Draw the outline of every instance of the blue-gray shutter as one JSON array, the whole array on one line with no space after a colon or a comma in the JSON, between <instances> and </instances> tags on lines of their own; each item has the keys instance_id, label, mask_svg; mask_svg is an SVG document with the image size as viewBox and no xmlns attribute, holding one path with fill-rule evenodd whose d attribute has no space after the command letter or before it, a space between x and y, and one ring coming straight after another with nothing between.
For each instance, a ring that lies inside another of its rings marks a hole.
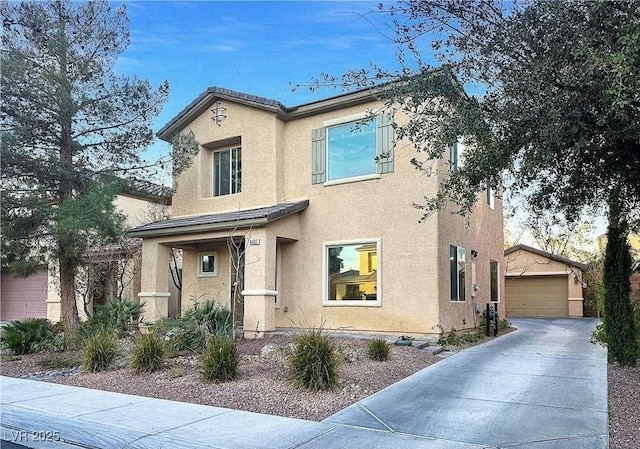
<instances>
[{"instance_id":1,"label":"blue-gray shutter","mask_svg":"<svg viewBox=\"0 0 640 449\"><path fill-rule=\"evenodd\" d=\"M324 183L326 179L326 128L320 128L312 130L312 184Z\"/></svg>"},{"instance_id":2,"label":"blue-gray shutter","mask_svg":"<svg viewBox=\"0 0 640 449\"><path fill-rule=\"evenodd\" d=\"M385 112L377 117L377 146L376 151L377 173L379 174L394 172L394 146L395 144L393 122L393 116L391 112Z\"/></svg>"}]
</instances>

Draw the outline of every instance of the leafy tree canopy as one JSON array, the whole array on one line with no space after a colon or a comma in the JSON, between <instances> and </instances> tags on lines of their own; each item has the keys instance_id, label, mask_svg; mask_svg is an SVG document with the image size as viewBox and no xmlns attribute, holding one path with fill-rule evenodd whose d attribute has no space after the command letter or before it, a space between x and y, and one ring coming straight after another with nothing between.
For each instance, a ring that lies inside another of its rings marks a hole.
<instances>
[{"instance_id":1,"label":"leafy tree canopy","mask_svg":"<svg viewBox=\"0 0 640 449\"><path fill-rule=\"evenodd\" d=\"M621 197L626 215L640 207L640 3L633 1L522 1L507 3L497 0L405 0L391 6L380 5L380 10L389 16L393 41L400 45L400 71L387 70L374 64L370 70L353 70L340 77L324 75L324 81L351 87L373 86L383 80L398 81L385 92L390 106L402 109L410 115L409 124L398 127L397 134L414 142L419 150L414 165L428 173L436 171L436 163L458 136L463 136L468 147L464 169L443 178L437 198L427 198L422 206L427 214L452 201L459 206L458 212L465 214L473 209L477 192L486 188L486 179L496 186L505 178L513 192L519 192L539 208L565 212L571 221L586 207L603 211L612 193ZM481 87L482 94L465 96L455 79ZM425 46L430 46L443 69L435 70L424 55Z\"/></svg>"}]
</instances>

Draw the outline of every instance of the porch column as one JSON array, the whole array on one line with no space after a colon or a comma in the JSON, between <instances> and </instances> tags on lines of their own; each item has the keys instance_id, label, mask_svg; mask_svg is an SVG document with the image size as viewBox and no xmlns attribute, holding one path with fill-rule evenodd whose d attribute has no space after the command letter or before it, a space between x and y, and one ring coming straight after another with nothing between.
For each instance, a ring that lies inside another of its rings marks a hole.
<instances>
[{"instance_id":1,"label":"porch column","mask_svg":"<svg viewBox=\"0 0 640 449\"><path fill-rule=\"evenodd\" d=\"M168 300L171 295L168 291L168 272L170 252L170 248L150 240L144 239L142 247L141 286L141 291L138 295L140 302L145 304L143 311L143 318L145 322L150 323L154 322L163 317L168 317Z\"/></svg>"},{"instance_id":2,"label":"porch column","mask_svg":"<svg viewBox=\"0 0 640 449\"><path fill-rule=\"evenodd\" d=\"M276 236L268 232L266 228L253 230L245 235L245 266L244 289L242 293L244 300L244 319L243 323L244 337L248 339L262 338L265 332L275 331L275 297L278 293L275 289L276 247Z\"/></svg>"}]
</instances>

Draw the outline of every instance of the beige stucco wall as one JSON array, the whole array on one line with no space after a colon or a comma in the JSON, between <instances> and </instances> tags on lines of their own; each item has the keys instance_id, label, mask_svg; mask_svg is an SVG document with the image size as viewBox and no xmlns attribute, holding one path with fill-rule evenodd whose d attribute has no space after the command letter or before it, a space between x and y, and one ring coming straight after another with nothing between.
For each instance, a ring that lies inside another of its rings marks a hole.
<instances>
[{"instance_id":1,"label":"beige stucco wall","mask_svg":"<svg viewBox=\"0 0 640 449\"><path fill-rule=\"evenodd\" d=\"M114 204L116 207L126 218L125 224L127 228L132 228L147 223L161 219L165 216L171 216L171 206L163 205L127 195L122 194L115 197Z\"/></svg>"},{"instance_id":2,"label":"beige stucco wall","mask_svg":"<svg viewBox=\"0 0 640 449\"><path fill-rule=\"evenodd\" d=\"M242 191L236 194L217 197L212 197L212 182L213 150L201 148L190 167L177 178L177 190L173 198L173 215L177 216L212 213L214 211L229 211L273 204L277 202L276 193L276 181L282 174L276 175L278 160L276 149L277 135L276 131L278 119L271 113L227 101L223 102L227 118L222 121L220 127L211 120L211 112L207 111L194 120L188 127L195 135L199 143L203 145L236 137L241 137L242 155ZM236 145L222 145L219 149L231 147Z\"/></svg>"},{"instance_id":3,"label":"beige stucco wall","mask_svg":"<svg viewBox=\"0 0 640 449\"><path fill-rule=\"evenodd\" d=\"M480 192L473 214L467 219L454 213L457 209L455 204L451 204L437 214L439 226L439 246L438 256L440 299L440 324L445 332L454 329L466 329L478 325L482 314L490 300L490 260L499 262L499 291L498 312L500 317L505 317L504 297L504 258L502 200L496 195L493 209L488 205L486 199L486 192ZM450 244L466 249L466 301L451 301L450 270ZM447 161L441 161L440 173L446 173L448 169ZM472 250L477 251L477 256L473 257ZM474 282L478 289L473 289Z\"/></svg>"},{"instance_id":4,"label":"beige stucco wall","mask_svg":"<svg viewBox=\"0 0 640 449\"><path fill-rule=\"evenodd\" d=\"M218 127L212 120L210 111L205 112L186 128L192 130L200 143L215 147L215 141L226 141L241 135L243 174L241 193L219 197L211 197L212 150L201 148L191 167L177 179L178 187L173 199L174 216L205 214L271 205L279 202L309 199L309 207L294 217L268 224L265 235L280 237L281 277L278 293L280 307L275 310L276 327L317 326L323 322L326 328L398 334L438 334L437 323L444 323L446 329L472 327L474 320L472 300L452 305L449 296L449 241L465 247L470 261L470 249L476 249L480 255L476 262L479 275L479 299L489 291L489 258L499 261L503 267L502 219L501 202L496 198L496 210L481 207L469 226L446 211L419 224L422 212L411 206L436 193L437 178L422 175L410 163L416 152L407 142L396 142L394 172L364 181L331 185L311 184L311 132L326 121L361 113L380 106L375 102L285 122L271 113L223 100L227 116ZM382 281L378 288L380 304L375 306L323 305L323 283L322 260L324 242L380 239L378 258ZM183 308L188 299L213 290L212 282L196 280L197 266L195 254L198 249L228 235L223 232L144 239L185 249L184 269ZM259 273L263 289L270 289L269 273ZM228 276L215 280L228 296ZM266 253L272 267L263 270L275 270L275 255ZM247 275L247 284L256 279ZM294 223L295 231L285 231ZM256 283L245 288L258 288ZM466 289L471 289L470 278Z\"/></svg>"},{"instance_id":5,"label":"beige stucco wall","mask_svg":"<svg viewBox=\"0 0 640 449\"><path fill-rule=\"evenodd\" d=\"M505 256L506 266L506 274L508 277L523 276L539 276L563 274L567 275L568 297L568 308L570 317L583 317L583 274L580 268L522 249L520 249Z\"/></svg>"}]
</instances>

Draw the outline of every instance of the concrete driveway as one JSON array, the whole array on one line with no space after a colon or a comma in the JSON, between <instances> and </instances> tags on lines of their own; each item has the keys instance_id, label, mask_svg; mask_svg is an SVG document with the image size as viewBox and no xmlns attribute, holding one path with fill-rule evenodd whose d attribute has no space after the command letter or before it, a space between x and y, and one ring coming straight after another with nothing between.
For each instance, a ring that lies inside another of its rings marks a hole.
<instances>
[{"instance_id":1,"label":"concrete driveway","mask_svg":"<svg viewBox=\"0 0 640 449\"><path fill-rule=\"evenodd\" d=\"M606 348L589 343L589 337L597 322L593 319L512 319L513 323L519 330L487 343L456 354L329 417L324 422L430 439L429 448L527 448L606 449L608 445L607 372Z\"/></svg>"}]
</instances>

